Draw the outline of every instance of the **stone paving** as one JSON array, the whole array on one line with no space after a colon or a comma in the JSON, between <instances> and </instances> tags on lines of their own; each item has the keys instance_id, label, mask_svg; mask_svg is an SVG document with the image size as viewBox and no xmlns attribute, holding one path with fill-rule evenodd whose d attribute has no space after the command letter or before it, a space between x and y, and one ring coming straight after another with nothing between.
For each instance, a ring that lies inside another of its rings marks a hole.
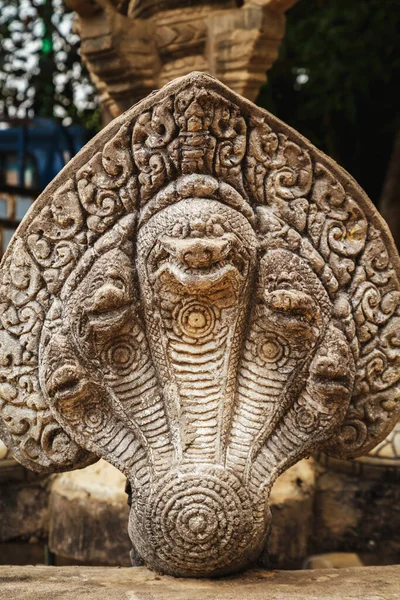
<instances>
[{"instance_id":1,"label":"stone paving","mask_svg":"<svg viewBox=\"0 0 400 600\"><path fill-rule=\"evenodd\" d=\"M178 579L167 576L160 576L145 568L57 567L36 567L32 566L20 567L0 566L0 600L14 600L22 598L32 600L113 600L299 600L400 600L400 565L394 566L341 569L325 569L313 571L251 571L244 575L215 580L187 579Z\"/></svg>"}]
</instances>

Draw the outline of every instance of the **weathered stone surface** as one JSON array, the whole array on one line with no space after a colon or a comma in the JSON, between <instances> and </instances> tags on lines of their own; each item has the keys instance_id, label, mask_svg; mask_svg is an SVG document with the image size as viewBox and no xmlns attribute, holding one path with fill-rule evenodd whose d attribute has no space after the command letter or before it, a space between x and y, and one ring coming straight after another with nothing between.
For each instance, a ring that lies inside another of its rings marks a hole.
<instances>
[{"instance_id":1,"label":"weathered stone surface","mask_svg":"<svg viewBox=\"0 0 400 600\"><path fill-rule=\"evenodd\" d=\"M262 557L262 563L270 568L289 569L300 568L309 553L313 534L314 499L315 493L315 473L313 460L302 460L284 473L278 478L271 491L270 502L273 525L267 546Z\"/></svg>"},{"instance_id":2,"label":"weathered stone surface","mask_svg":"<svg viewBox=\"0 0 400 600\"><path fill-rule=\"evenodd\" d=\"M3 600L15 600L15 598L28 598L32 600L56 599L71 600L83 599L88 600L189 600L293 600L397 600L400 596L400 566L375 567L334 570L300 571L284 571L272 572L260 571L250 572L243 576L217 580L180 580L165 576L160 576L143 568L130 569L74 567L0 567L0 595Z\"/></svg>"},{"instance_id":3,"label":"weathered stone surface","mask_svg":"<svg viewBox=\"0 0 400 600\"><path fill-rule=\"evenodd\" d=\"M48 527L48 501L47 480L32 482L23 481L19 482L6 481L8 482L0 482L0 542L4 542L18 538L30 539L33 536L39 538L47 537Z\"/></svg>"},{"instance_id":4,"label":"weathered stone surface","mask_svg":"<svg viewBox=\"0 0 400 600\"><path fill-rule=\"evenodd\" d=\"M1 435L22 464L44 472L79 468L102 456L128 476L133 492L128 531L138 555L156 570L182 576L224 575L252 565L264 548L270 525L269 494L275 479L289 467L318 448L338 457L361 456L382 441L398 420L400 373L398 256L384 221L351 177L290 128L208 76L197 73L173 82L134 107L98 135L49 186L27 215L7 251L1 267Z\"/></svg>"},{"instance_id":5,"label":"weathered stone surface","mask_svg":"<svg viewBox=\"0 0 400 600\"><path fill-rule=\"evenodd\" d=\"M132 0L127 2L80 0L68 0L69 6L78 12L77 29L80 36L82 55L100 95L101 102L114 118L154 90L174 79L194 71L204 71L217 77L237 92L252 100L256 98L260 88L266 79L266 73L278 56L278 49L285 30L285 12L297 0L170 0L162 1Z\"/></svg>"},{"instance_id":6,"label":"weathered stone surface","mask_svg":"<svg viewBox=\"0 0 400 600\"><path fill-rule=\"evenodd\" d=\"M131 548L127 529L128 513L127 496L125 492L125 477L111 465L102 460L97 463L84 469L57 476L50 492L49 531L49 546L54 555L81 561L87 564L98 564L124 566L130 565L129 552ZM262 563L271 568L300 568L309 553L309 546L313 532L313 510L315 487L314 462L309 460L303 460L289 469L278 478L271 491L270 502L272 516L274 524L268 543L268 548L264 549Z\"/></svg>"},{"instance_id":7,"label":"weathered stone surface","mask_svg":"<svg viewBox=\"0 0 400 600\"><path fill-rule=\"evenodd\" d=\"M314 530L314 546L318 552L344 551L358 553L374 564L383 564L399 561L400 553L400 486L398 478L391 479L388 475L381 471L381 478L369 478L328 470L318 478L315 495Z\"/></svg>"},{"instance_id":8,"label":"weathered stone surface","mask_svg":"<svg viewBox=\"0 0 400 600\"><path fill-rule=\"evenodd\" d=\"M122 473L104 461L99 462L83 470L63 474L58 476L51 488L49 508L49 547L54 554L83 562L87 564L103 564L113 566L130 566L129 554L131 547L127 530L129 511L125 489L125 478Z\"/></svg>"}]
</instances>

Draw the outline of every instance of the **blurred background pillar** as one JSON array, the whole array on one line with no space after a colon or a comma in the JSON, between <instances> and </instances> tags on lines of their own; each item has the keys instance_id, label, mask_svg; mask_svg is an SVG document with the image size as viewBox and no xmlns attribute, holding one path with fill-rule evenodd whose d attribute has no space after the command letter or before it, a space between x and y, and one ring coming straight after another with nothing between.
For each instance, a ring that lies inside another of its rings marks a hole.
<instances>
[{"instance_id":1,"label":"blurred background pillar","mask_svg":"<svg viewBox=\"0 0 400 600\"><path fill-rule=\"evenodd\" d=\"M234 90L254 101L266 80L266 73L278 57L278 49L285 32L285 11L298 0L162 0L158 2L151 0L132 0L123 2L119 0L67 0L67 4L77 12L76 30L80 35L82 57L98 90L105 120L109 121L156 89L173 79L187 74L192 71L205 71L215 76Z\"/></svg>"}]
</instances>

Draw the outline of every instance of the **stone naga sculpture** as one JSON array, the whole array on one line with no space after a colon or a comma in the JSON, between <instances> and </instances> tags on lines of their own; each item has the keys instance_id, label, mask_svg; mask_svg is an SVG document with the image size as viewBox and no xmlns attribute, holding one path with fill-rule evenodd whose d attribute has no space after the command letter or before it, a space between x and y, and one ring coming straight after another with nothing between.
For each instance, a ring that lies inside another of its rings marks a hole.
<instances>
[{"instance_id":1,"label":"stone naga sculpture","mask_svg":"<svg viewBox=\"0 0 400 600\"><path fill-rule=\"evenodd\" d=\"M80 468L103 456L126 475L133 489L129 533L138 555L154 570L180 576L216 576L241 570L255 562L266 541L270 525L269 493L277 475L318 448L341 458L363 455L384 439L398 420L400 375L399 259L384 221L351 177L293 130L209 76L195 73L168 84L115 120L77 155L37 200L13 238L1 265L0 398L1 436L18 460L33 470L49 472Z\"/></svg>"},{"instance_id":2,"label":"stone naga sculpture","mask_svg":"<svg viewBox=\"0 0 400 600\"><path fill-rule=\"evenodd\" d=\"M280 43L284 35L286 21L285 12L298 0L75 0L67 0L68 6L77 12L76 29L80 36L82 56L99 93L101 103L114 118L159 87L178 77L194 71L205 71L217 77L235 91L252 100L256 98L262 85L266 80L266 72L276 60Z\"/></svg>"}]
</instances>

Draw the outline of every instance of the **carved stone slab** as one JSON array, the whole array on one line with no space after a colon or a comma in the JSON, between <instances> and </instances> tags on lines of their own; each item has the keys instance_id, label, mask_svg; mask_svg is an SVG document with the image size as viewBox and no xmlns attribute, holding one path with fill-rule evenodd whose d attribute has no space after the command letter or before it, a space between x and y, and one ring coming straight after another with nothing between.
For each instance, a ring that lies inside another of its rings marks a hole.
<instances>
[{"instance_id":1,"label":"carved stone slab","mask_svg":"<svg viewBox=\"0 0 400 600\"><path fill-rule=\"evenodd\" d=\"M129 531L138 556L157 571L183 576L213 576L237 571L255 562L264 545L270 527L269 492L277 476L301 458L318 449L341 458L364 455L385 438L398 420L400 367L398 256L387 228L369 200L351 177L293 130L207 75L193 73L156 92L110 124L68 165L38 199L18 229L1 265L0 404L2 438L22 463L33 469L51 472L82 467L102 456L126 474L133 489Z\"/></svg>"}]
</instances>

